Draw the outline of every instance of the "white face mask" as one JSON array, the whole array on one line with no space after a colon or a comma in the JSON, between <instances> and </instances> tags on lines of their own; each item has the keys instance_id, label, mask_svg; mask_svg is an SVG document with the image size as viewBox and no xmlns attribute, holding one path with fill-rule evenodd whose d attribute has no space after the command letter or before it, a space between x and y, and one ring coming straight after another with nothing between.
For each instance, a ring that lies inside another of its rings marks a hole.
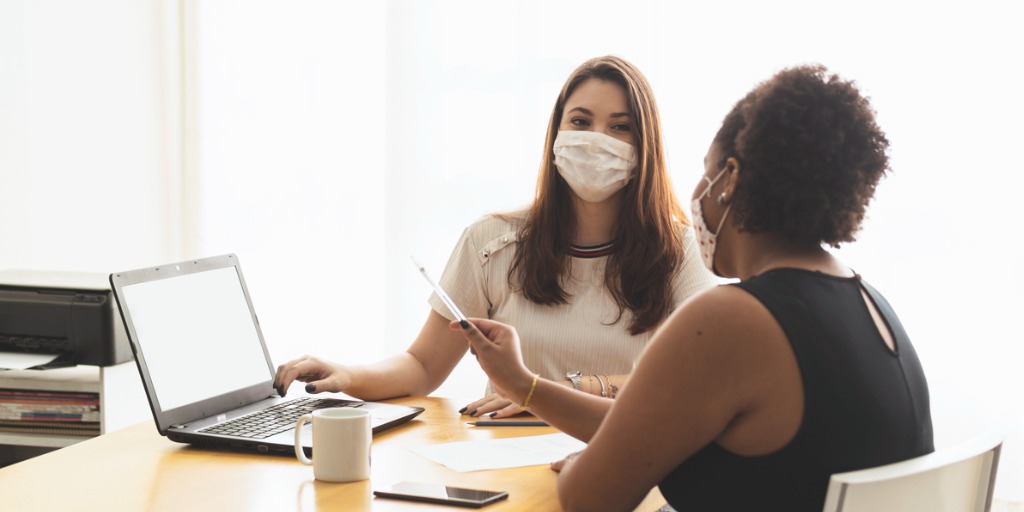
<instances>
[{"instance_id":1,"label":"white face mask","mask_svg":"<svg viewBox=\"0 0 1024 512\"><path fill-rule=\"evenodd\" d=\"M717 236L720 232L731 207L730 204L726 209L718 226L714 233L709 230L704 218L701 203L702 198L709 197L712 186L724 175L726 169L724 169L712 180L705 176L703 179L709 183L704 192L692 201L691 206L693 218L693 224L704 265L712 272L718 275L714 268L714 256Z\"/></svg>"},{"instance_id":2,"label":"white face mask","mask_svg":"<svg viewBox=\"0 0 1024 512\"><path fill-rule=\"evenodd\" d=\"M553 146L555 164L560 174L579 197L588 202L601 202L623 188L633 176L633 172L636 166L636 151L632 145L601 133L589 131L559 131Z\"/></svg>"}]
</instances>

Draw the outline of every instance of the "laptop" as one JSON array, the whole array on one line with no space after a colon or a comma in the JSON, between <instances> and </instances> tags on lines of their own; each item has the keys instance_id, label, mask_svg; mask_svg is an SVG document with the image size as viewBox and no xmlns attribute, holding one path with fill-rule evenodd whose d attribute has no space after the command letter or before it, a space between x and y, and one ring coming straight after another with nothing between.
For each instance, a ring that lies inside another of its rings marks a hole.
<instances>
[{"instance_id":1,"label":"laptop","mask_svg":"<svg viewBox=\"0 0 1024 512\"><path fill-rule=\"evenodd\" d=\"M295 423L300 415L325 407L356 407L371 410L373 433L407 422L423 412L424 408L317 396L306 396L290 399L279 396L273 385L275 366L271 361L236 254L226 255L110 274L110 280L159 433L174 441L210 448L221 448L294 455ZM311 453L311 427L308 423L300 432L306 452Z\"/></svg>"}]
</instances>

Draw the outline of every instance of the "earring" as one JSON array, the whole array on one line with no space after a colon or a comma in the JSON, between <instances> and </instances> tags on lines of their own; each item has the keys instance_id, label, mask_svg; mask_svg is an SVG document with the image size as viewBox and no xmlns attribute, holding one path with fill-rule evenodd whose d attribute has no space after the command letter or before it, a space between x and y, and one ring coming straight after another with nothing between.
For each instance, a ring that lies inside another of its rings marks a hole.
<instances>
[{"instance_id":1,"label":"earring","mask_svg":"<svg viewBox=\"0 0 1024 512\"><path fill-rule=\"evenodd\" d=\"M720 206L724 204L726 194L723 191L716 199L716 203Z\"/></svg>"}]
</instances>

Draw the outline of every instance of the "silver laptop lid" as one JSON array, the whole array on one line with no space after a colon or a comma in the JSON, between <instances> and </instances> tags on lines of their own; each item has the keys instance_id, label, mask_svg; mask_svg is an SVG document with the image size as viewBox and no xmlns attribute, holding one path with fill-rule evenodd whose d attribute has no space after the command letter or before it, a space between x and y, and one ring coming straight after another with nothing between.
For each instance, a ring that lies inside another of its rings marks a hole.
<instances>
[{"instance_id":1,"label":"silver laptop lid","mask_svg":"<svg viewBox=\"0 0 1024 512\"><path fill-rule=\"evenodd\" d=\"M274 371L236 255L228 254L212 257L111 274L110 282L122 314L128 336L159 431L164 434L171 425L188 423L256 402L274 394L273 381Z\"/></svg>"}]
</instances>

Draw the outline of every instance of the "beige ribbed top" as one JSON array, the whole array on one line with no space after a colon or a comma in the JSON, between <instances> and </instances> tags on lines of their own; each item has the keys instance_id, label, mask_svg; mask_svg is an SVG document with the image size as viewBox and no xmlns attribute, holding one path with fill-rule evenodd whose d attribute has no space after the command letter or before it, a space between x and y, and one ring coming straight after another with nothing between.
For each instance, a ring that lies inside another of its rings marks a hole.
<instances>
[{"instance_id":1,"label":"beige ribbed top","mask_svg":"<svg viewBox=\"0 0 1024 512\"><path fill-rule=\"evenodd\" d=\"M633 315L627 310L616 324L619 308L604 285L604 273L607 257L573 258L571 268L572 278L565 287L570 296L569 304L554 306L537 305L510 289L507 277L515 252L518 225L495 215L487 215L467 228L456 245L440 280L441 285L467 317L489 318L515 326L520 336L524 362L529 369L550 380L563 380L566 373L579 370L586 374L629 374L654 331L633 336L627 330ZM716 278L703 266L692 230L687 228L684 235L684 260L673 280L674 305L677 306L691 296L717 284ZM447 319L453 318L435 293L428 299L432 308Z\"/></svg>"}]
</instances>

